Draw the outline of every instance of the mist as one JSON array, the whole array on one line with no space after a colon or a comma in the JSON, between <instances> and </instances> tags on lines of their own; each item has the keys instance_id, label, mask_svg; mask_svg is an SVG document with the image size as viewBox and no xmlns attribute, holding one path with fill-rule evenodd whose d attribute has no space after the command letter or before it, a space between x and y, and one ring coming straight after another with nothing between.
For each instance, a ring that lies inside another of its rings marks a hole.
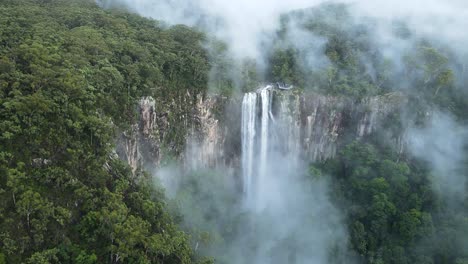
<instances>
[{"instance_id":1,"label":"mist","mask_svg":"<svg viewBox=\"0 0 468 264\"><path fill-rule=\"evenodd\" d=\"M173 214L180 217L181 224L193 235L192 240L193 246L199 255L214 256L217 263L246 264L250 263L265 264L295 263L299 264L314 263L354 263L352 254L348 249L348 234L345 223L344 216L330 199L330 178L312 173L308 171L309 162L302 157L297 116L292 114L289 109L294 107L294 102L273 97L272 86L264 86L255 92L246 94L242 106L242 118L237 125L241 126L242 148L240 167L209 166L210 161L203 157L203 149L210 149L209 142L189 142L185 165L166 166L154 173L166 188L167 194L172 200Z\"/></svg>"},{"instance_id":2,"label":"mist","mask_svg":"<svg viewBox=\"0 0 468 264\"><path fill-rule=\"evenodd\" d=\"M357 1L347 0L316 0L268 1L264 0L250 1L194 0L196 1L177 0L153 1L149 0L98 0L103 7L123 6L141 15L155 19L169 26L179 24L193 26L207 33L208 41L204 44L212 58L216 57L216 48L212 37L227 44L227 53L222 55L228 63L229 79L238 90L252 89L252 84L244 75L246 63L254 67L256 72L256 82L272 82L268 72L270 56L278 47L278 31L282 28L281 18L285 15L297 10L304 10L323 7L324 5L345 4L350 15L349 24L341 25L352 31L360 27L366 27L384 60L392 61L391 78L395 80L393 89L407 88L408 84L400 80L407 70L404 64L405 57L415 49L421 40L429 40L436 47L454 52L458 64L465 64L468 57L468 49L465 44L468 40L467 34L461 34L468 26L468 4L462 0L441 1L437 0L426 1L416 0L409 2L400 0L390 2L382 0L361 0ZM281 41L281 48L292 48L297 51L301 68L307 71L314 70L314 74L323 75L320 71L326 69L331 64L323 51L328 39L306 30L304 24L299 21L292 21L288 24L287 37ZM374 75L381 70L371 63L367 63L368 73ZM217 79L218 69L213 65L211 80ZM398 32L401 27L411 33L403 38ZM210 89L215 91L216 82L209 82ZM368 61L369 57L363 56L361 61ZM330 22L337 18L330 16Z\"/></svg>"},{"instance_id":3,"label":"mist","mask_svg":"<svg viewBox=\"0 0 468 264\"><path fill-rule=\"evenodd\" d=\"M427 1L419 0L407 1L361 0L357 1L347 0L338 1L310 0L292 0L287 2L279 0L268 1L264 0L248 1L198 0L194 1L180 0L162 1L140 0L100 0L104 6L123 5L144 16L163 21L169 24L182 24L201 27L205 31L221 39L227 43L234 56L241 58L249 57L261 60L265 43L279 27L279 19L281 15L294 10L317 7L322 4L337 3L345 3L351 6L356 17L366 17L377 18L381 26L380 30L382 34L388 34L387 25L396 20L401 20L407 23L410 29L420 35L438 39L445 44L455 47L459 50L466 50L467 35L461 33L468 25L468 2L461 0L453 0L445 1L433 0Z\"/></svg>"},{"instance_id":4,"label":"mist","mask_svg":"<svg viewBox=\"0 0 468 264\"><path fill-rule=\"evenodd\" d=\"M466 145L468 134L468 129L467 127L457 123L451 115L439 112L431 113L431 115L426 125L419 127L413 127L408 130L409 150L415 156L429 163L433 171L433 178L432 182L436 191L442 196L452 201L463 201L465 194L467 179L464 166L466 159Z\"/></svg>"}]
</instances>

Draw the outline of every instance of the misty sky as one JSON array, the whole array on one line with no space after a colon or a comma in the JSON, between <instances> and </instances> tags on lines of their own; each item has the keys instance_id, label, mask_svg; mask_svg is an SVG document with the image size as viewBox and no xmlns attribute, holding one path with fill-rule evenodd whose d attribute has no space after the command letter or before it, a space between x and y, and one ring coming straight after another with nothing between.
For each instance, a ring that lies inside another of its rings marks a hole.
<instances>
[{"instance_id":1,"label":"misty sky","mask_svg":"<svg viewBox=\"0 0 468 264\"><path fill-rule=\"evenodd\" d=\"M171 24L179 24L196 25L203 18L210 17L210 23L205 23L205 29L230 44L231 50L235 56L259 58L261 52L259 44L268 34L278 28L278 19L280 14L297 9L312 7L325 3L351 3L357 17L368 16L376 18L383 22L395 19L404 19L410 26L414 30L420 34L438 38L458 49L465 49L465 45L468 41L468 34L462 34L468 26L468 1L462 0L362 0L355 1L349 0L332 1L314 0L291 0L287 1L279 0L239 0L235 1L215 0L167 0L163 1L143 0L104 0L105 4L122 3L142 15L167 22ZM382 34L385 34L385 27L382 27Z\"/></svg>"}]
</instances>

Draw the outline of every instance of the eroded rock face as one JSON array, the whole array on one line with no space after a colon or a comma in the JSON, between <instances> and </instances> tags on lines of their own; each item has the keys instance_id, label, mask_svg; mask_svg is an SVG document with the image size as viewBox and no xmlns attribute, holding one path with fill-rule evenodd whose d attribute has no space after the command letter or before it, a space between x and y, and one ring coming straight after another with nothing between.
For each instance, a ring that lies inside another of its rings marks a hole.
<instances>
[{"instance_id":1,"label":"eroded rock face","mask_svg":"<svg viewBox=\"0 0 468 264\"><path fill-rule=\"evenodd\" d=\"M401 105L405 103L401 95L395 94L366 98L358 102L342 97L325 96L317 94L308 94L306 95L295 92L280 92L274 91L274 97L276 98L273 102L274 114L283 127L279 129L287 132L281 142L286 142L290 150L300 153L302 158L311 162L322 161L334 157L340 145L347 140L360 139L370 135L378 129L383 123L389 114L393 113L399 110Z\"/></svg>"},{"instance_id":2,"label":"eroded rock face","mask_svg":"<svg viewBox=\"0 0 468 264\"><path fill-rule=\"evenodd\" d=\"M308 125L313 132L310 137L313 143L308 146L309 152L313 154L308 157L313 161L319 161L334 157L341 142L346 140L343 136L348 135L347 140L352 139L361 139L370 135L381 127L389 114L399 111L401 107L405 102L400 94L388 94L386 95L366 98L359 102L355 102L344 98L339 98L327 97L319 99L319 103L315 105L312 109L313 114L308 116L309 120L315 121ZM310 108L304 112L311 112ZM317 124L317 116L319 118Z\"/></svg>"},{"instance_id":3,"label":"eroded rock face","mask_svg":"<svg viewBox=\"0 0 468 264\"><path fill-rule=\"evenodd\" d=\"M227 127L223 125L219 114L222 114L226 98L216 96L206 97L199 95L194 99L188 92L182 99L186 104L184 112L173 100L165 112L158 112L157 103L153 98L149 97L142 98L138 104L138 123L122 133L117 143L117 153L120 158L129 164L135 174L141 168L151 171L160 167L162 160L165 158L163 148L168 151L167 155L174 155L175 150L183 149L177 157L187 169L202 168L214 168L225 164L225 150ZM173 141L179 137L185 138L184 146L179 146ZM175 115L171 117L174 122L169 122L169 115ZM174 133L179 133L175 138Z\"/></svg>"},{"instance_id":4,"label":"eroded rock face","mask_svg":"<svg viewBox=\"0 0 468 264\"><path fill-rule=\"evenodd\" d=\"M306 157L312 161L318 161L334 157L336 153L338 138L343 131L344 110L350 107L350 102L339 98L316 95L302 98L302 108L301 112L302 118L302 126L301 130L303 131L302 144Z\"/></svg>"},{"instance_id":5,"label":"eroded rock face","mask_svg":"<svg viewBox=\"0 0 468 264\"><path fill-rule=\"evenodd\" d=\"M382 120L386 117L391 113L399 109L402 105L406 103L405 97L404 99L402 95L396 93L386 94L387 95L373 97L365 99L362 104L357 106L361 115L359 119L357 129L357 133L358 137L362 137L370 134L376 130L380 124Z\"/></svg>"},{"instance_id":6,"label":"eroded rock face","mask_svg":"<svg viewBox=\"0 0 468 264\"><path fill-rule=\"evenodd\" d=\"M150 97L145 97L140 100L138 106L138 110L140 118L138 124L132 125L130 129L122 133L118 141L116 151L119 157L129 164L134 174L136 173L137 169L145 167L158 167L161 159L161 154L160 150L161 146L161 141L159 135L162 126L158 126L158 118L160 119L163 117L157 115L156 108L156 103L154 99Z\"/></svg>"},{"instance_id":7,"label":"eroded rock face","mask_svg":"<svg viewBox=\"0 0 468 264\"><path fill-rule=\"evenodd\" d=\"M221 123L220 118L216 116L215 112L221 110L218 108L223 106L222 97L213 97L203 98L203 96L199 95L195 106L194 118L195 122L187 138L185 155L184 160L188 167L193 169L202 168L213 168L225 165L223 161L225 155L224 146L226 138L226 128Z\"/></svg>"},{"instance_id":8,"label":"eroded rock face","mask_svg":"<svg viewBox=\"0 0 468 264\"><path fill-rule=\"evenodd\" d=\"M139 104L140 114L140 124L139 126L141 131L140 131L142 135L148 138L150 138L154 137L154 133L156 129L156 108L155 104L156 104L154 99L150 97L146 97L141 99Z\"/></svg>"},{"instance_id":9,"label":"eroded rock face","mask_svg":"<svg viewBox=\"0 0 468 264\"><path fill-rule=\"evenodd\" d=\"M295 91L274 91L272 97L272 120L282 126L282 140L287 142L288 151L296 151L305 159L312 162L325 160L334 157L341 144L347 140L364 138L378 129L389 114L399 110L405 101L401 95L391 94L367 98L357 102L343 97L325 96L317 94L302 94ZM217 96L207 96L197 95L194 100L193 106L191 111L182 116L185 136L185 150L178 156L187 169L216 168L235 168L240 166L241 146L240 130L241 132L241 100L237 98L228 98ZM157 113L155 100L149 97L141 99L138 106L140 119L130 130L123 133L118 143L117 154L130 165L135 173L138 168L155 169L160 166L163 155L162 146L168 133L169 127L167 116L172 113ZM402 140L399 136L394 144L401 144ZM188 93L187 98L192 98Z\"/></svg>"}]
</instances>

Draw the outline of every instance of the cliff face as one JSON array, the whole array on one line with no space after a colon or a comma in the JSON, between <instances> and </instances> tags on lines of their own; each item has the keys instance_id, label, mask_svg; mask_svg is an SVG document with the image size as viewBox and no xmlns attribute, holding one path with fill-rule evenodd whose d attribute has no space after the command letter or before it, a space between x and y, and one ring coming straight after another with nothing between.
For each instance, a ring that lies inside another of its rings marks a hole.
<instances>
[{"instance_id":1,"label":"cliff face","mask_svg":"<svg viewBox=\"0 0 468 264\"><path fill-rule=\"evenodd\" d=\"M143 168L150 171L158 168L167 160L175 159L184 164L185 169L200 168L212 168L227 165L227 160L225 156L227 147L225 147L229 138L228 127L223 124L221 116L229 103L226 98L217 96L205 97L198 95L194 97L188 93L176 101L183 101L183 106L179 105L173 100L165 107L159 107L154 98L148 97L142 98L138 103L138 122L120 134L117 143L116 151L119 157L130 165L134 174L139 169Z\"/></svg>"},{"instance_id":2,"label":"cliff face","mask_svg":"<svg viewBox=\"0 0 468 264\"><path fill-rule=\"evenodd\" d=\"M405 102L402 96L397 94L390 94L368 98L366 98L359 102L340 97L325 96L314 94L304 95L297 94L293 95L282 95L281 103L284 104L285 97L289 97L289 106L286 108L290 111L282 114L294 121L286 125L291 129L293 128L298 131L290 135L300 142L298 142L306 159L310 161L322 161L334 157L341 143L348 140L361 139L370 135L383 125L389 115L397 112ZM396 135L388 135L393 138Z\"/></svg>"},{"instance_id":3,"label":"cliff face","mask_svg":"<svg viewBox=\"0 0 468 264\"><path fill-rule=\"evenodd\" d=\"M157 167L160 165L161 157L161 139L160 134L163 133L167 126L165 120L164 115L159 115L156 111L156 103L154 99L150 97L145 97L140 100L138 106L139 117L139 122L131 126L129 130L123 132L120 137L117 144L117 152L118 156L129 164L134 174L140 168L148 166L153 167Z\"/></svg>"},{"instance_id":4,"label":"cliff face","mask_svg":"<svg viewBox=\"0 0 468 264\"><path fill-rule=\"evenodd\" d=\"M289 151L295 151L304 158L310 161L320 161L334 157L341 144L346 141L363 138L372 134L378 128L383 125L389 115L398 111L405 102L400 94L390 94L368 98L357 102L341 97L326 96L315 94L303 94L296 91L282 91L272 90L271 95L271 119L282 128L281 141L285 142ZM241 147L241 100L234 98L230 99L217 96L205 96L194 96L190 112L179 118L187 120L180 122L183 130L185 141L182 152L178 155L178 159L184 164L186 169L199 168L235 168L240 166ZM139 112L139 122L121 135L117 148L118 155L132 167L134 172L139 168L153 169L159 167L164 156L165 144L172 144L167 139L170 130L177 130L168 120L169 113L157 113L157 102L153 99L148 97L141 99L138 106ZM401 138L396 137L395 144L401 144Z\"/></svg>"},{"instance_id":5,"label":"cliff face","mask_svg":"<svg viewBox=\"0 0 468 264\"><path fill-rule=\"evenodd\" d=\"M186 148L184 155L183 162L189 168L197 169L200 168L213 168L226 165L226 154L225 147L229 132L227 127L222 120L223 108L226 103L227 98L218 97L214 96L205 98L201 96L197 96L193 113L194 115L191 129L188 132L186 143Z\"/></svg>"}]
</instances>

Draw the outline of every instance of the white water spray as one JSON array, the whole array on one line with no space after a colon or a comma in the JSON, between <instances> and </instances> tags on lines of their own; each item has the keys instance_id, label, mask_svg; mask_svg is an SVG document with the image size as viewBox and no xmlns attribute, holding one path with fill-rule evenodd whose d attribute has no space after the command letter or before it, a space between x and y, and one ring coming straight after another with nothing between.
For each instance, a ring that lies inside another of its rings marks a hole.
<instances>
[{"instance_id":1,"label":"white water spray","mask_svg":"<svg viewBox=\"0 0 468 264\"><path fill-rule=\"evenodd\" d=\"M245 93L242 105L242 161L243 183L244 198L247 205L256 211L260 211L268 207L275 206L274 203L281 202L281 188L280 184L275 184L280 180L279 178L284 177L294 170L292 166L296 165L296 157L300 147L291 147L291 145L299 145L300 140L299 133L290 133L290 131L300 131L300 124L292 122L283 122L292 118L286 110L288 102L281 102L282 111L279 111L278 122L275 122L276 118L273 113L273 97L274 91L272 86L269 85L257 90L255 93Z\"/></svg>"},{"instance_id":2,"label":"white water spray","mask_svg":"<svg viewBox=\"0 0 468 264\"><path fill-rule=\"evenodd\" d=\"M258 175L258 180L260 183L265 181L268 173L267 174L268 167L269 139L270 135L269 130L270 125L269 122L271 110L270 93L271 86L268 86L260 90L261 104L261 123L260 146L260 154L259 152L260 159L260 163ZM257 192L261 192L262 185L259 184L257 187Z\"/></svg>"},{"instance_id":3,"label":"white water spray","mask_svg":"<svg viewBox=\"0 0 468 264\"><path fill-rule=\"evenodd\" d=\"M253 202L252 199L258 201L259 193L262 193L262 185L258 183L265 182L268 172L269 152L270 124L270 120L273 116L271 109L271 86L267 86L252 93L245 93L242 104L242 125L241 129L242 141L242 159L243 187L244 195L247 203ZM257 98L260 98L260 114L257 113ZM253 203L259 206L258 202ZM254 162L259 158L259 162ZM257 129L260 132L257 134Z\"/></svg>"},{"instance_id":4,"label":"white water spray","mask_svg":"<svg viewBox=\"0 0 468 264\"><path fill-rule=\"evenodd\" d=\"M345 237L337 212L326 197L325 190L327 189L326 182L317 180L311 181L306 180L307 163L302 159L304 152L301 146L301 131L304 127L301 120L301 101L287 92L276 90L271 86L266 86L254 92L245 94L242 103L242 118L241 133L242 145L243 199L245 208L250 216L249 221L245 226L246 230L256 230L252 233L245 236L248 242L242 240L242 244L254 242L250 256L243 261L236 260L235 263L257 263L261 264L294 263L300 264L311 263L328 263L328 250L332 245L336 245L337 238ZM346 243L342 243L341 247L345 248ZM243 251L241 255L247 253Z\"/></svg>"},{"instance_id":5,"label":"white water spray","mask_svg":"<svg viewBox=\"0 0 468 264\"><path fill-rule=\"evenodd\" d=\"M256 115L257 93L246 93L243 99L242 106L242 155L243 183L243 188L244 194L248 197L252 192L253 168L255 135Z\"/></svg>"}]
</instances>

